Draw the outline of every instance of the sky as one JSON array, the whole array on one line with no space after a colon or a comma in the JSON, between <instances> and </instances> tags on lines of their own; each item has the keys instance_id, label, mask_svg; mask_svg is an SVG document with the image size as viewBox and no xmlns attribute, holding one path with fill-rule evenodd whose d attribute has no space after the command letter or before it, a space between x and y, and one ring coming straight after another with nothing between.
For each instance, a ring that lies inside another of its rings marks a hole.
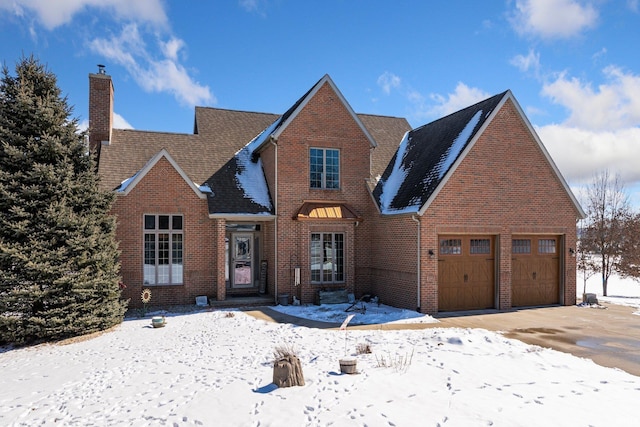
<instances>
[{"instance_id":1,"label":"sky","mask_svg":"<svg viewBox=\"0 0 640 427\"><path fill-rule=\"evenodd\" d=\"M98 72L97 64L104 64L114 83L116 127L184 133L193 133L194 105L282 114L321 78L328 73L356 112L403 117L415 128L510 88L569 185L581 200L584 186L603 170L620 176L633 206L640 209L640 56L636 50L640 34L640 0L455 0L444 2L361 0L240 0L187 2L174 0L0 0L0 59L12 71L20 57L33 54L58 76L58 83L83 127L87 125L88 74Z\"/></svg>"},{"instance_id":2,"label":"sky","mask_svg":"<svg viewBox=\"0 0 640 427\"><path fill-rule=\"evenodd\" d=\"M151 311L144 317L129 317L120 325L105 332L63 342L16 348L0 346L0 426L55 425L74 426L330 426L536 426L544 425L637 427L640 416L640 378L622 370L600 366L588 359L524 343L484 329L441 328L436 324L414 325L438 321L418 313L368 303L366 312L357 313L344 330L300 327L292 324L269 322L237 310L207 310L183 313ZM298 356L305 385L280 388L273 383L274 352L280 347ZM275 307L298 316L338 323L347 319L343 304L304 307L300 306ZM640 307L637 283L612 276L609 300ZM415 323L404 330L354 329L355 323ZM356 361L357 375L341 373L340 360ZM151 316L165 316L166 325L160 329L151 327ZM563 307L569 311L599 309L586 307ZM628 316L640 313L631 309Z\"/></svg>"}]
</instances>

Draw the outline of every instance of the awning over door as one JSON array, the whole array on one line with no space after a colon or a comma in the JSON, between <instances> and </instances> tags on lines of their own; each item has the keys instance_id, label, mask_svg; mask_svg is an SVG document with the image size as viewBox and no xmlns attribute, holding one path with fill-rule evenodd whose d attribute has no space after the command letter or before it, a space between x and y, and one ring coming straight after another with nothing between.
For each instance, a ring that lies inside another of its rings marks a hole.
<instances>
[{"instance_id":1,"label":"awning over door","mask_svg":"<svg viewBox=\"0 0 640 427\"><path fill-rule=\"evenodd\" d=\"M304 202L292 219L303 220L346 220L361 221L362 219L351 207L344 203L336 202Z\"/></svg>"}]
</instances>

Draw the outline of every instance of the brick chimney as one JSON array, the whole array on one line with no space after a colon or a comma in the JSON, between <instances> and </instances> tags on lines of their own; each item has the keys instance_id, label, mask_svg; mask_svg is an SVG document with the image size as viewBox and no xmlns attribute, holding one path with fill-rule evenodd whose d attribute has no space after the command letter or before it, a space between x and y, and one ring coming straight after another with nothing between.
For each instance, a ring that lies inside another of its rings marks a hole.
<instances>
[{"instance_id":1,"label":"brick chimney","mask_svg":"<svg viewBox=\"0 0 640 427\"><path fill-rule=\"evenodd\" d=\"M107 145L110 143L113 120L113 96L114 90L111 77L105 73L104 65L98 65L98 74L89 73L89 146L90 152L95 154L99 163L100 151L102 144Z\"/></svg>"}]
</instances>

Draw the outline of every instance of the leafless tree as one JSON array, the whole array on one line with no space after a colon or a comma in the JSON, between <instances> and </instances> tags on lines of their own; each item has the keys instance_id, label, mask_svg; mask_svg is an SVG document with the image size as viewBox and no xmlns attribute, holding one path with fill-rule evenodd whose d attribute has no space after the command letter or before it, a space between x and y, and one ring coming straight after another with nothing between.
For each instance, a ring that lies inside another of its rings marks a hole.
<instances>
[{"instance_id":1,"label":"leafless tree","mask_svg":"<svg viewBox=\"0 0 640 427\"><path fill-rule=\"evenodd\" d=\"M621 254L618 266L619 272L624 276L640 280L640 213L636 213L628 216L625 220L625 231L621 247Z\"/></svg>"},{"instance_id":2,"label":"leafless tree","mask_svg":"<svg viewBox=\"0 0 640 427\"><path fill-rule=\"evenodd\" d=\"M586 190L586 205L587 221L583 230L581 240L584 250L594 255L598 261L597 270L601 273L603 290L603 296L607 296L607 287L609 278L613 272L619 271L619 262L623 253L626 220L631 214L631 210L628 196L625 191L619 175L611 176L608 169L596 174Z\"/></svg>"}]
</instances>

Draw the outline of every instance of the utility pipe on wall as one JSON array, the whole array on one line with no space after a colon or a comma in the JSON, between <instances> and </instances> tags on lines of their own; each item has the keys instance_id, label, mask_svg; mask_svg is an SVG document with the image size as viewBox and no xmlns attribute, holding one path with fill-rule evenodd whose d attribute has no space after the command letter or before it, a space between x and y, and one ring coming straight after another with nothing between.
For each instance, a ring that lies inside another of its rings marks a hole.
<instances>
[{"instance_id":1,"label":"utility pipe on wall","mask_svg":"<svg viewBox=\"0 0 640 427\"><path fill-rule=\"evenodd\" d=\"M278 147L277 140L271 135L270 141L274 146L274 171L275 169L274 176L275 183L274 198L274 209L275 217L274 224L275 222L274 231L274 264L275 275L274 286L274 294L275 304L278 305L278 234Z\"/></svg>"},{"instance_id":2,"label":"utility pipe on wall","mask_svg":"<svg viewBox=\"0 0 640 427\"><path fill-rule=\"evenodd\" d=\"M417 311L420 312L421 302L421 233L420 220L414 215L411 216L411 219L417 223L417 231L418 229L417 238Z\"/></svg>"}]
</instances>

